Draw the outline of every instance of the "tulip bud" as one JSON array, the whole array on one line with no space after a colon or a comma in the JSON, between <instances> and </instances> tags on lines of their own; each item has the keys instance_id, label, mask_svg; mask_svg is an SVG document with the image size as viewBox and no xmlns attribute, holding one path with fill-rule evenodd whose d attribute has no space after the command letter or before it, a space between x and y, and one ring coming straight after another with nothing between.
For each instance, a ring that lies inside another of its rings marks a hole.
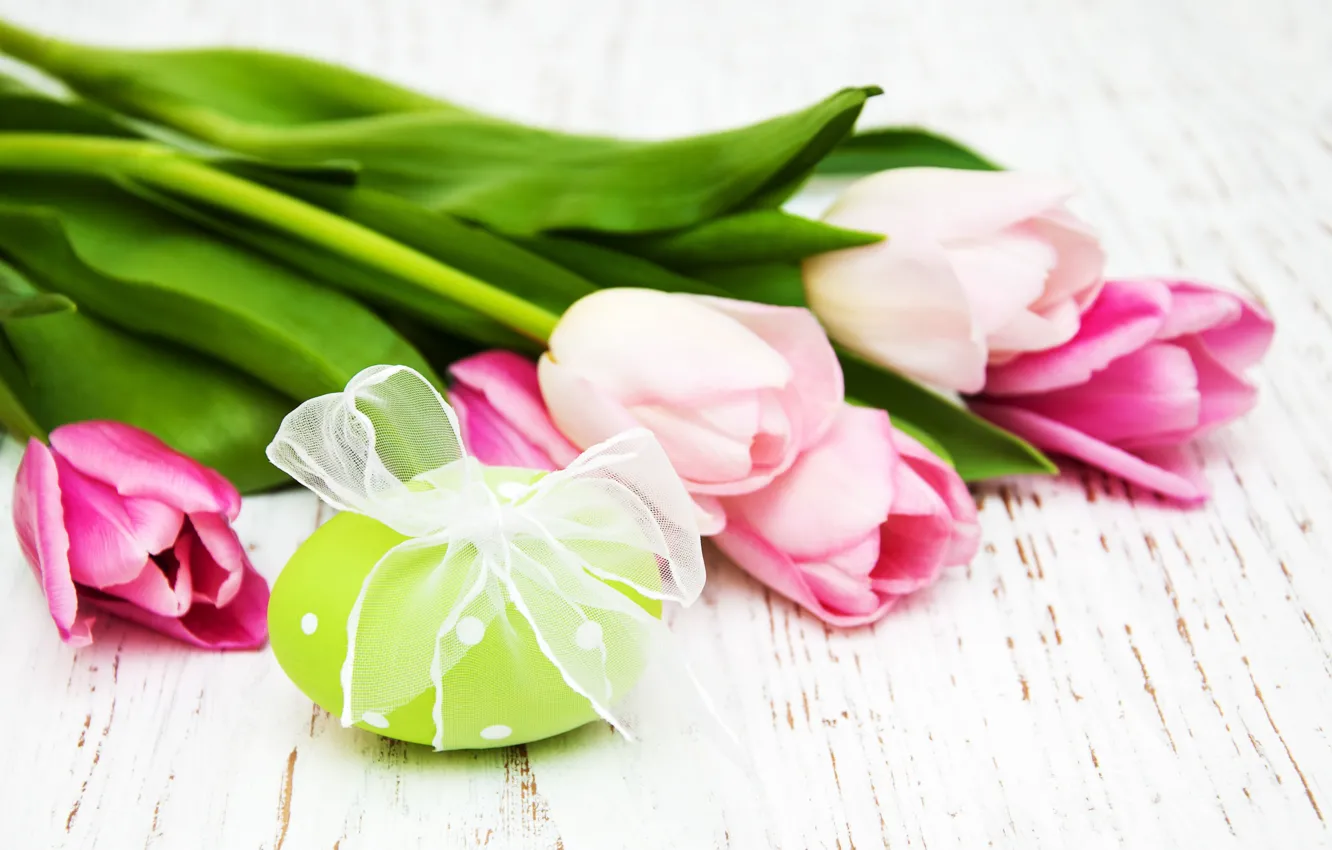
<instances>
[{"instance_id":1,"label":"tulip bud","mask_svg":"<svg viewBox=\"0 0 1332 850\"><path fill-rule=\"evenodd\" d=\"M1094 298L1102 282L1103 254L1091 230L1062 206L1072 190L1064 183L1017 173L905 167L872 175L853 184L824 216L825 221L842 227L886 233L886 242L814 256L803 264L807 301L834 339L870 360L930 384L969 394L983 388L986 365L1059 345L1077 333L1079 311Z\"/></svg>"},{"instance_id":2,"label":"tulip bud","mask_svg":"<svg viewBox=\"0 0 1332 850\"><path fill-rule=\"evenodd\" d=\"M240 511L240 495L221 475L168 448L150 434L117 422L83 422L54 429L50 447L31 439L17 474L13 514L21 549L40 582L61 638L74 646L91 643L92 611L107 612L199 647L217 649L257 648L266 642L267 584L250 564L246 552L230 525Z\"/></svg>"},{"instance_id":3,"label":"tulip bud","mask_svg":"<svg viewBox=\"0 0 1332 850\"><path fill-rule=\"evenodd\" d=\"M915 440L893 427L886 412L846 405L820 443L802 453L790 470L756 493L721 499L728 525L715 540L718 547L751 575L835 626L855 626L879 619L898 599L932 583L945 567L969 563L980 540L975 505L957 473Z\"/></svg>"},{"instance_id":4,"label":"tulip bud","mask_svg":"<svg viewBox=\"0 0 1332 850\"><path fill-rule=\"evenodd\" d=\"M555 425L581 449L635 426L652 429L692 494L707 497L754 491L790 467L799 451L819 439L828 427L842 400L842 375L835 354L814 317L808 311L717 298L632 289L608 289L574 303L555 330L539 365L540 386Z\"/></svg>"},{"instance_id":5,"label":"tulip bud","mask_svg":"<svg viewBox=\"0 0 1332 850\"><path fill-rule=\"evenodd\" d=\"M1263 357L1273 337L1273 323L1261 308L1246 298L1201 284L1184 281L1110 281L1084 316L1077 336L1056 349L1026 355L990 369L985 394L971 402L975 411L1046 450L1072 456L1143 486L1187 503L1205 500L1206 489L1180 461L1178 446L1249 411L1257 397L1243 372Z\"/></svg>"}]
</instances>

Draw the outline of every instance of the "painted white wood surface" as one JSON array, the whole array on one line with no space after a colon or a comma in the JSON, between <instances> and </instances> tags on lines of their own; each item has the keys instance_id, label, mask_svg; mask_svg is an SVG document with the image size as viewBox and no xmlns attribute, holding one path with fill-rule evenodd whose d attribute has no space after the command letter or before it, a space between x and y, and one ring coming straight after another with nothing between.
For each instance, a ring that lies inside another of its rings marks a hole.
<instances>
[{"instance_id":1,"label":"painted white wood surface","mask_svg":"<svg viewBox=\"0 0 1332 850\"><path fill-rule=\"evenodd\" d=\"M701 601L674 625L722 689L757 778L720 777L698 742L625 747L600 726L529 747L442 756L343 729L296 693L267 654L196 654L124 626L103 627L94 646L75 653L59 643L10 533L0 534L0 844L16 848L492 848L929 847L1315 847L1332 845L1332 428L1332 19L1323 0L853 0L806 3L772 0L489 0L0 0L0 14L74 38L146 45L241 43L301 51L351 64L511 116L561 127L653 136L722 127L799 106L843 85L876 82L889 91L867 111L873 121L921 122L958 135L1011 165L1068 174L1085 186L1079 209L1102 229L1115 273L1183 272L1248 289L1278 318L1278 340L1259 377L1263 402L1249 418L1196 448L1216 495L1208 507L1186 513L1092 471L979 488L985 544L979 557L869 630L835 633L720 562ZM312 496L290 493L248 500L239 526L257 564L270 577L322 517ZM19 449L4 445L0 477L12 477Z\"/></svg>"}]
</instances>

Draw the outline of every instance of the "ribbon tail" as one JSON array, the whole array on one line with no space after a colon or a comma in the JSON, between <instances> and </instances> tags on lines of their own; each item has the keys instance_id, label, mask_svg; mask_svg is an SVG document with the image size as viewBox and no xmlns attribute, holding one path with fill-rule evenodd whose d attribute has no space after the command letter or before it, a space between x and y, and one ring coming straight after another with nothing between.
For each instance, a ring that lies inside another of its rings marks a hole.
<instances>
[{"instance_id":1,"label":"ribbon tail","mask_svg":"<svg viewBox=\"0 0 1332 850\"><path fill-rule=\"evenodd\" d=\"M450 609L443 622L435 634L435 650L431 658L430 677L434 692L432 708L432 720L435 727L431 745L435 751L444 751L444 699L445 691L443 678L465 653L468 647L456 631L465 613L478 602L491 603L486 611L477 611L471 614L482 626L482 631L498 613L490 599L484 595L491 573L482 562L485 558L479 557L475 560L481 566L471 572L475 579L459 601Z\"/></svg>"},{"instance_id":2,"label":"ribbon tail","mask_svg":"<svg viewBox=\"0 0 1332 850\"><path fill-rule=\"evenodd\" d=\"M618 590L587 572L581 556L556 544L554 548L544 541L526 540L512 548L512 568L505 584L512 603L531 626L539 649L560 674L567 686L587 700L598 714L626 738L634 739L633 724L620 709L621 702L654 663L661 650L669 646L670 631L657 619Z\"/></svg>"},{"instance_id":3,"label":"ribbon tail","mask_svg":"<svg viewBox=\"0 0 1332 850\"><path fill-rule=\"evenodd\" d=\"M440 658L441 633L457 621L463 609L476 598L475 587L484 583L485 568L476 548L454 543L445 535L409 539L389 550L366 575L347 621L347 649L340 673L343 706L339 717L343 727L362 722L381 731L389 727L389 714L434 686L456 659Z\"/></svg>"}]
</instances>

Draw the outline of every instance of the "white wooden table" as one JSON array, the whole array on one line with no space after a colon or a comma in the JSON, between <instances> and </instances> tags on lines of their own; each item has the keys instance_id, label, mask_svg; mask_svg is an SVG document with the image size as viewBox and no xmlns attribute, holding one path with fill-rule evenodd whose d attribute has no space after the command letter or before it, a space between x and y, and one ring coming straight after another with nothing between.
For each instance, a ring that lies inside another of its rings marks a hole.
<instances>
[{"instance_id":1,"label":"white wooden table","mask_svg":"<svg viewBox=\"0 0 1332 850\"><path fill-rule=\"evenodd\" d=\"M341 728L293 689L268 653L203 655L120 625L100 629L95 646L76 652L60 644L10 533L0 535L0 843L11 848L336 848L643 848L1312 847L1332 845L1332 398L1332 19L1323 0L860 0L856 2L584 0L0 0L0 14L74 38L146 45L248 43L326 56L523 119L578 129L658 136L722 127L803 105L842 85L878 82L889 91L868 110L870 120L926 123L966 139L1008 164L1069 174L1083 182L1080 210L1102 229L1114 272L1184 272L1247 289L1265 301L1278 320L1278 341L1259 377L1263 402L1247 420L1196 447L1216 495L1208 507L1187 513L1091 471L979 488L985 541L979 557L868 630L835 633L725 564L716 563L701 603L674 621L688 646L719 678L761 782L721 782L696 759L698 745L626 747L599 725L551 742L473 754L440 755ZM248 500L239 526L257 564L270 578L324 516L312 496L296 492ZM0 455L0 476L12 478L19 450L9 442ZM639 817L652 830L626 840Z\"/></svg>"}]
</instances>

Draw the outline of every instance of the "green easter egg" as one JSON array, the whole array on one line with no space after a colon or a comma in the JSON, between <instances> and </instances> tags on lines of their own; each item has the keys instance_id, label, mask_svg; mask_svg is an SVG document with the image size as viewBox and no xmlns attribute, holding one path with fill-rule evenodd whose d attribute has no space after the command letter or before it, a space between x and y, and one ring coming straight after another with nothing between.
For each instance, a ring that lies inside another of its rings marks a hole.
<instances>
[{"instance_id":1,"label":"green easter egg","mask_svg":"<svg viewBox=\"0 0 1332 850\"><path fill-rule=\"evenodd\" d=\"M296 552L273 585L268 614L271 644L279 664L300 690L335 717L342 714L340 673L347 647L347 620L366 576L383 554L406 538L381 523L356 513L341 513L320 527ZM511 603L500 617L488 625L477 641L444 677L444 749L471 749L520 744L561 734L598 718L590 702L569 688L554 665L540 651L529 622ZM428 745L434 740L433 689L428 687L414 699L371 724L363 721L355 725L390 738ZM615 584L611 585L656 617L660 617L661 604ZM518 470L487 470L487 478L519 479ZM634 681L611 681L616 693L626 691ZM615 633L609 629L604 634L609 650ZM521 471L528 481L533 473Z\"/></svg>"}]
</instances>

